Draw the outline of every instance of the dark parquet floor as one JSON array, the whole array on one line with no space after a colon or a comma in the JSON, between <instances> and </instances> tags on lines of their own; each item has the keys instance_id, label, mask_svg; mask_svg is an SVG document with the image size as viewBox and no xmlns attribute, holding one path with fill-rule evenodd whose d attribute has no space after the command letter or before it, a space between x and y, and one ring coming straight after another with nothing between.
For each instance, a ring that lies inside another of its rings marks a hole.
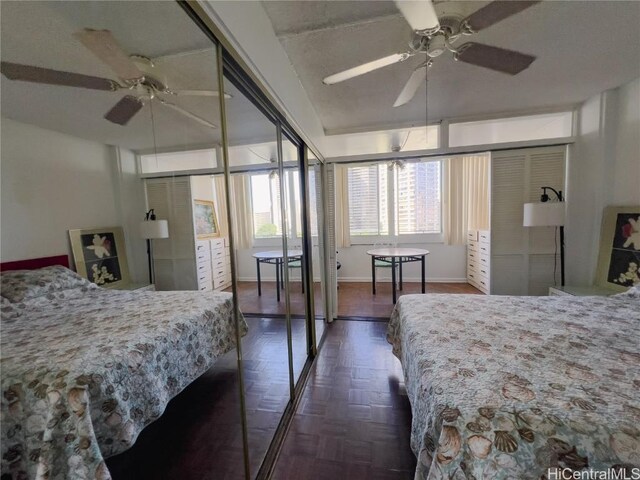
<instances>
[{"instance_id":1,"label":"dark parquet floor","mask_svg":"<svg viewBox=\"0 0 640 480\"><path fill-rule=\"evenodd\" d=\"M377 282L377 294L373 296L370 282L340 282L338 292L338 317L389 318L393 308L391 286L391 282ZM257 282L238 282L238 292L240 307L243 312L262 314L285 314L285 303L283 297L278 303L275 291L275 282L262 282L262 296L257 296ZM426 283L426 293L442 293L483 294L478 289L466 283ZM300 290L300 282L293 282L291 290L291 313L304 315L304 297ZM406 294L421 294L421 284L416 282L405 283L402 290L397 292L399 296ZM316 315L324 317L321 295L320 284L315 284L315 305Z\"/></svg>"},{"instance_id":2,"label":"dark parquet floor","mask_svg":"<svg viewBox=\"0 0 640 480\"><path fill-rule=\"evenodd\" d=\"M340 282L338 292L338 317L362 317L389 318L393 309L391 282L377 282L377 295L372 295L372 287L370 282ZM428 282L425 287L426 293L444 293L483 294L474 287L465 283L435 283ZM398 297L407 294L421 294L421 284L417 282L405 282L402 290L397 291Z\"/></svg>"},{"instance_id":3,"label":"dark parquet floor","mask_svg":"<svg viewBox=\"0 0 640 480\"><path fill-rule=\"evenodd\" d=\"M236 355L235 350L221 357L214 366L171 401L161 417L143 430L132 448L106 461L114 480L164 480L201 480L205 479L228 480L244 480L240 410ZM247 318L249 332L243 339L243 352L250 460L252 473L256 473L263 459L289 398L289 381L285 323L281 318ZM306 360L306 344L303 319L293 319L292 324L295 379L297 378Z\"/></svg>"},{"instance_id":4,"label":"dark parquet floor","mask_svg":"<svg viewBox=\"0 0 640 480\"><path fill-rule=\"evenodd\" d=\"M411 414L400 365L385 338L386 322L339 320L327 327L325 342L315 363L277 463L274 478L279 480L298 479L412 479L416 461L409 446ZM114 480L143 479L197 479L240 480L244 478L236 358L236 352L232 351L219 359L213 367L170 402L164 414L141 433L133 448L106 461ZM251 469L254 476L267 450L289 397L285 325L281 318L248 318L249 332L243 339L244 365ZM339 315L362 317L388 317L392 309L390 285L379 284L377 297L371 294L370 283L341 283L339 292L341 305ZM304 325L302 319L292 319L292 326L296 379L305 362ZM463 284L427 284L427 293L479 293L475 288ZM420 284L405 284L404 293L418 293ZM240 289L248 296L254 284L249 283ZM264 302L271 297L263 295Z\"/></svg>"},{"instance_id":5,"label":"dark parquet floor","mask_svg":"<svg viewBox=\"0 0 640 480\"><path fill-rule=\"evenodd\" d=\"M411 414L399 361L393 355L385 337L387 322L337 321L328 327L325 342L311 371L306 388L276 466L274 478L278 480L301 479L327 480L340 479L360 480L377 479L412 479L417 462L409 446Z\"/></svg>"},{"instance_id":6,"label":"dark parquet floor","mask_svg":"<svg viewBox=\"0 0 640 480\"><path fill-rule=\"evenodd\" d=\"M242 312L266 315L271 315L275 314L284 315L286 311L285 306L284 292L282 289L280 302L278 302L275 287L275 282L271 282L261 281L262 295L257 295L257 282L238 282L238 291L239 305ZM300 282L291 282L290 295L291 314L296 315L305 315L304 295L301 290L301 286ZM315 304L316 316L323 316L323 304L321 298L321 288L320 283L315 283Z\"/></svg>"}]
</instances>

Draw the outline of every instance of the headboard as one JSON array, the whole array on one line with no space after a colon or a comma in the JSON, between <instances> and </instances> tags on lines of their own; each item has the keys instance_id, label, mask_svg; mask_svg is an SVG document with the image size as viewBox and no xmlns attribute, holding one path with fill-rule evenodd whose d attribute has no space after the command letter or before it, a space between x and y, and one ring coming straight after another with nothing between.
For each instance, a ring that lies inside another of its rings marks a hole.
<instances>
[{"instance_id":1,"label":"headboard","mask_svg":"<svg viewBox=\"0 0 640 480\"><path fill-rule=\"evenodd\" d=\"M56 265L61 265L69 268L69 259L68 255L60 255L56 256L38 258L0 263L0 271L19 270L23 269L30 270Z\"/></svg>"}]
</instances>

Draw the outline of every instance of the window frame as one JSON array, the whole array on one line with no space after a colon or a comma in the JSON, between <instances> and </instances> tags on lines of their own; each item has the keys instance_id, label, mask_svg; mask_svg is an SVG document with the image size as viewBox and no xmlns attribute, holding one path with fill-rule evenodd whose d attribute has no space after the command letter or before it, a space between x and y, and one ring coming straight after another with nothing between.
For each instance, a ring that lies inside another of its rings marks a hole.
<instances>
[{"instance_id":1,"label":"window frame","mask_svg":"<svg viewBox=\"0 0 640 480\"><path fill-rule=\"evenodd\" d=\"M297 231L301 225L298 218L302 209L302 200L299 194L296 199L295 185L299 178L299 169L297 168L285 168L284 189L288 194L286 199L283 195L281 199L284 203L287 210L287 218L289 230L287 236L287 240L296 244L302 241L302 233L298 236ZM256 237L254 230L252 238L252 245L257 248L264 247L281 247L282 243L283 233L267 237ZM250 188L250 202L252 223L254 221L253 198L253 187ZM270 175L264 171L249 173L250 184L254 176L265 175ZM298 174L297 181L294 174Z\"/></svg>"},{"instance_id":2,"label":"window frame","mask_svg":"<svg viewBox=\"0 0 640 480\"><path fill-rule=\"evenodd\" d=\"M443 221L443 212L444 162L447 157L429 158L422 157L410 163L421 163L438 162L440 166L439 170L440 206L440 232L418 233L406 233L400 234L397 232L396 219L397 210L396 199L396 171L397 167L394 166L392 175L387 175L387 203L389 227L389 234L385 235L352 235L350 232L350 241L351 245L374 245L378 243L388 243L400 245L431 244L440 244L444 243ZM377 161L373 162L366 162L348 165L345 165L346 168L364 167L388 163L388 161ZM348 171L346 181L348 182Z\"/></svg>"},{"instance_id":3,"label":"window frame","mask_svg":"<svg viewBox=\"0 0 640 480\"><path fill-rule=\"evenodd\" d=\"M256 237L255 226L254 198L253 185L253 179L254 177L266 175L268 177L272 171L266 172L262 171L258 172L249 173L250 193L250 203L252 227L253 227L252 240L253 246L259 247L266 246L274 246L281 244L282 232L273 236L261 237ZM270 208L273 215L273 206L271 203ZM272 203L272 197L268 200ZM269 177L269 182L272 182Z\"/></svg>"}]
</instances>

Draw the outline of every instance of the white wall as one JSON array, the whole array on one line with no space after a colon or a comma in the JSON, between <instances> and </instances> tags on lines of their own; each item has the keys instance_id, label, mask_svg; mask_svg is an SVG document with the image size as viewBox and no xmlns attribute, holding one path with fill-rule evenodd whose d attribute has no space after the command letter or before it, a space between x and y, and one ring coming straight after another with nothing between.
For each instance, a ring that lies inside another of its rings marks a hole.
<instances>
[{"instance_id":1,"label":"white wall","mask_svg":"<svg viewBox=\"0 0 640 480\"><path fill-rule=\"evenodd\" d=\"M68 237L68 229L123 225L125 229L126 242L133 248L127 250L133 280L144 277L146 271L144 241L137 242L131 231L134 213L142 219L144 204L137 204L141 194L135 168L135 159L132 154L118 156L115 148L106 145L2 118L1 123L1 204L0 255L3 262L71 253ZM139 261L140 247L144 257Z\"/></svg>"},{"instance_id":2,"label":"white wall","mask_svg":"<svg viewBox=\"0 0 640 480\"><path fill-rule=\"evenodd\" d=\"M616 119L617 130L615 138L615 162L612 166L612 180L608 195L608 200L611 204L620 205L640 205L640 78L639 78L619 88L617 102L618 109Z\"/></svg>"},{"instance_id":3,"label":"white wall","mask_svg":"<svg viewBox=\"0 0 640 480\"><path fill-rule=\"evenodd\" d=\"M615 89L603 92L587 100L580 108L577 142L570 150L568 166L566 241L566 265L567 285L589 285L594 282L599 246L599 237L603 210L606 205L640 205L640 78Z\"/></svg>"},{"instance_id":4,"label":"white wall","mask_svg":"<svg viewBox=\"0 0 640 480\"><path fill-rule=\"evenodd\" d=\"M270 20L260 2L240 1L209 1L200 2L202 6L252 71L274 98L292 125L298 127L300 133L307 144L316 147L322 153L325 133L317 114L274 31Z\"/></svg>"},{"instance_id":5,"label":"white wall","mask_svg":"<svg viewBox=\"0 0 640 480\"><path fill-rule=\"evenodd\" d=\"M411 248L424 248L430 251L426 263L426 281L447 282L466 282L466 246L449 246L442 244L405 244L401 246ZM366 251L372 249L373 245L356 245L348 248L339 248L337 258L342 267L338 273L338 280L342 282L371 282L371 257L367 256ZM268 247L257 247L237 251L237 264L238 280L243 281L256 281L256 263L252 255L257 252L272 250L281 250L281 246L275 246ZM420 263L411 263L403 266L403 279L408 282L419 282L421 278ZM261 265L261 278L265 281L275 281L275 271L273 266L267 265ZM316 282L320 281L319 272L319 253L316 245L313 251L313 269ZM389 269L378 269L376 273L377 279L390 282L391 277ZM299 281L300 276L299 269L291 269L291 276L294 281Z\"/></svg>"},{"instance_id":6,"label":"white wall","mask_svg":"<svg viewBox=\"0 0 640 480\"><path fill-rule=\"evenodd\" d=\"M439 243L423 244L403 244L397 246L409 248L420 248L428 250L430 254L426 257L426 280L436 282L466 282L466 246L450 246ZM337 258L342 267L338 273L338 281L345 282L355 281L362 282L371 282L371 258L365 251L372 249L374 245L353 245L347 248L339 248ZM420 262L403 265L403 280L407 282L417 282L421 281ZM376 279L391 281L391 272L389 268L379 268L376 272Z\"/></svg>"},{"instance_id":7,"label":"white wall","mask_svg":"<svg viewBox=\"0 0 640 480\"><path fill-rule=\"evenodd\" d=\"M237 271L237 276L239 281L257 281L256 259L252 255L257 252L272 251L282 251L281 243L274 241L274 245L270 246L254 247L250 249L241 249L236 251ZM261 264L261 281L275 281L275 268L273 265ZM319 257L318 247L314 245L312 255L314 282L320 282ZM290 269L290 277L292 281L300 281L300 268ZM300 241L292 247L291 241L289 241L289 249L300 249Z\"/></svg>"},{"instance_id":8,"label":"white wall","mask_svg":"<svg viewBox=\"0 0 640 480\"><path fill-rule=\"evenodd\" d=\"M113 196L116 205L119 225L123 227L127 248L129 268L132 281L137 282L148 282L148 259L146 249L146 241L139 237L139 229L140 223L144 218L146 210L146 201L144 191L144 183L139 177L136 155L132 151L118 147L110 147L115 157L114 161L110 165L114 173Z\"/></svg>"}]
</instances>

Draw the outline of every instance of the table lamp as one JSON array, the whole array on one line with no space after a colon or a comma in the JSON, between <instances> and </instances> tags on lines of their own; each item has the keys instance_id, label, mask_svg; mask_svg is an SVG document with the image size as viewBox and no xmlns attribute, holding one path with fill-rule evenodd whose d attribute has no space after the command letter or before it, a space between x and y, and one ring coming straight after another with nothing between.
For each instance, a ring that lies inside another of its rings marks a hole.
<instances>
[{"instance_id":1,"label":"table lamp","mask_svg":"<svg viewBox=\"0 0 640 480\"><path fill-rule=\"evenodd\" d=\"M544 190L541 196L541 203L530 203L524 204L523 226L528 227L551 226L559 227L560 231L560 246L561 268L561 285L565 286L564 253L564 242L565 204L561 191L557 191L551 187L540 187ZM547 189L556 194L557 201L551 201L547 193Z\"/></svg>"}]
</instances>

